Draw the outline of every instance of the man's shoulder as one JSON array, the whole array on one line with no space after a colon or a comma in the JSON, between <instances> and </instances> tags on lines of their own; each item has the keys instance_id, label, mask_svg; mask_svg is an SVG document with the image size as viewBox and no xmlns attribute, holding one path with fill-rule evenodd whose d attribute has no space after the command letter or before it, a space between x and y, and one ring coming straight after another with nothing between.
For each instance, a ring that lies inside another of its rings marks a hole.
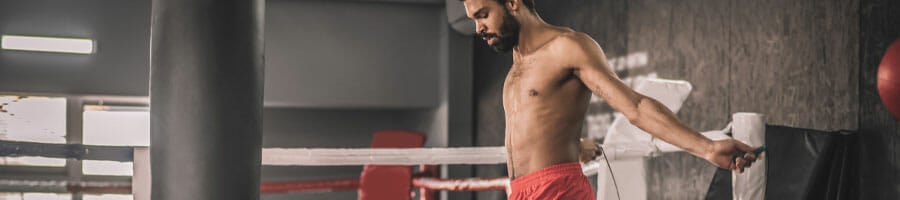
<instances>
[{"instance_id":1,"label":"man's shoulder","mask_svg":"<svg viewBox=\"0 0 900 200\"><path fill-rule=\"evenodd\" d=\"M594 55L601 51L599 46L591 36L583 32L571 31L561 34L555 41L551 51L558 57L573 61L585 61L585 59L590 59Z\"/></svg>"},{"instance_id":2,"label":"man's shoulder","mask_svg":"<svg viewBox=\"0 0 900 200\"><path fill-rule=\"evenodd\" d=\"M558 45L563 48L569 48L567 49L576 48L589 48L595 46L599 46L592 37L586 33L574 31L566 32L561 34L557 40Z\"/></svg>"}]
</instances>

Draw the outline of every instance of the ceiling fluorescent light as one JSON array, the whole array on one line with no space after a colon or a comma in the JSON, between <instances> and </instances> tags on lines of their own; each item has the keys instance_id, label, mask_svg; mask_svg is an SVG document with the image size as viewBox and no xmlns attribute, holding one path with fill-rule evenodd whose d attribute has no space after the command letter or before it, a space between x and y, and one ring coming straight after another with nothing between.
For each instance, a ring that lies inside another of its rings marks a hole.
<instances>
[{"instance_id":1,"label":"ceiling fluorescent light","mask_svg":"<svg viewBox=\"0 0 900 200\"><path fill-rule=\"evenodd\" d=\"M7 50L35 51L42 52L70 53L77 54L90 54L94 53L94 41L89 39L69 38L40 37L32 36L7 35L1 35L0 39L2 43L2 49Z\"/></svg>"}]
</instances>

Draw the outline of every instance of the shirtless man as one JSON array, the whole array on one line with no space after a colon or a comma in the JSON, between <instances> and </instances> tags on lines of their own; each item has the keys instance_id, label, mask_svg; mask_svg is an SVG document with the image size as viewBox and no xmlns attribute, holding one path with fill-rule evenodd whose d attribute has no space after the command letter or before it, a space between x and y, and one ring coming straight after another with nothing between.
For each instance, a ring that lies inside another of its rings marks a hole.
<instances>
[{"instance_id":1,"label":"shirtless man","mask_svg":"<svg viewBox=\"0 0 900 200\"><path fill-rule=\"evenodd\" d=\"M712 141L678 121L673 113L654 99L641 95L625 85L611 70L601 48L589 35L566 28L548 24L539 17L534 9L533 0L463 0L467 16L475 22L477 34L497 51L513 51L513 64L504 83L503 100L506 119L505 143L508 154L508 172L511 179L510 199L594 199L594 194L580 168L579 155L582 148L579 138L591 95L596 94L629 119L631 123L656 137L679 147L694 155L707 160L717 167L740 171L756 160L756 155L750 153L754 148L734 140ZM742 157L734 157L742 152L747 154Z\"/></svg>"}]
</instances>

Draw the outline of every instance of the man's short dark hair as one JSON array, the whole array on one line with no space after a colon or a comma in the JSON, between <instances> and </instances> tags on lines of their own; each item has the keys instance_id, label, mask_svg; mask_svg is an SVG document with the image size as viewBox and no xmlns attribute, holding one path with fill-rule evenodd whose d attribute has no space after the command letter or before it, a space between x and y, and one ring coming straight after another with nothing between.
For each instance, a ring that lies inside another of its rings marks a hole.
<instances>
[{"instance_id":1,"label":"man's short dark hair","mask_svg":"<svg viewBox=\"0 0 900 200\"><path fill-rule=\"evenodd\" d=\"M534 3L535 0L522 0L522 1L526 8L527 8L532 11L535 11L534 5L535 1ZM496 1L500 4L503 5L508 1L506 0L494 0ZM466 1L464 0L459 0L462 1Z\"/></svg>"}]
</instances>

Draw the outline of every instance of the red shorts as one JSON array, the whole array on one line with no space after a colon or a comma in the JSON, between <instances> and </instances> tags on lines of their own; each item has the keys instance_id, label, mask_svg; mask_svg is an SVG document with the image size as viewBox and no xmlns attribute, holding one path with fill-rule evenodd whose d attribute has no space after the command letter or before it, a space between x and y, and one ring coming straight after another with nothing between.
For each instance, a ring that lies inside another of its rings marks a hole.
<instances>
[{"instance_id":1,"label":"red shorts","mask_svg":"<svg viewBox=\"0 0 900 200\"><path fill-rule=\"evenodd\" d=\"M566 163L549 166L517 178L510 182L511 191L508 200L545 200L549 199L578 200L591 200L595 199L595 194L587 179L583 174L580 163Z\"/></svg>"}]
</instances>

